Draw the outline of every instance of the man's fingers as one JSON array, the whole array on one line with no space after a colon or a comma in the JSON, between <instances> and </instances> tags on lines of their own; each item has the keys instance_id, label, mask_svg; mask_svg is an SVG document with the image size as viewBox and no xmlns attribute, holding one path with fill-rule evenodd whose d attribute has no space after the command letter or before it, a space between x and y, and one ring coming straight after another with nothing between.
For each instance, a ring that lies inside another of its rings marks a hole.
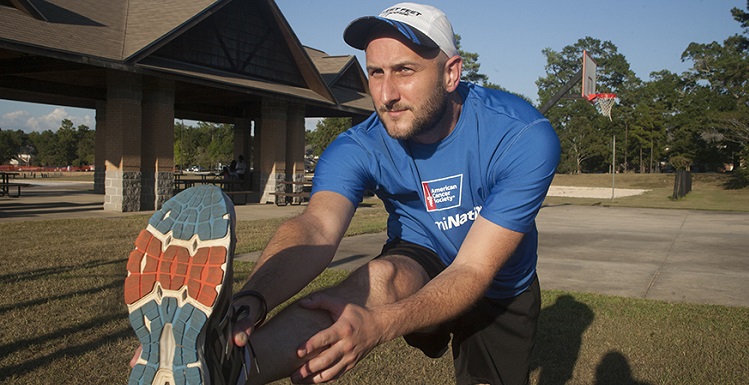
<instances>
[{"instance_id":1,"label":"man's fingers","mask_svg":"<svg viewBox=\"0 0 749 385\"><path fill-rule=\"evenodd\" d=\"M340 362L343 357L343 353L332 347L321 352L314 352L314 354L320 353L316 357L308 361L301 367L293 373L291 378L294 383L319 383L329 381L333 379L335 373L339 373L341 367Z\"/></svg>"},{"instance_id":2,"label":"man's fingers","mask_svg":"<svg viewBox=\"0 0 749 385\"><path fill-rule=\"evenodd\" d=\"M234 338L234 344L239 347L242 347L246 345L249 338L247 333L245 331L239 330L240 331L235 331Z\"/></svg>"},{"instance_id":3,"label":"man's fingers","mask_svg":"<svg viewBox=\"0 0 749 385\"><path fill-rule=\"evenodd\" d=\"M339 364L335 366L321 372L312 377L313 383L321 383L328 382L339 379L343 375L353 366L349 365L344 365L343 363L339 363Z\"/></svg>"},{"instance_id":4,"label":"man's fingers","mask_svg":"<svg viewBox=\"0 0 749 385\"><path fill-rule=\"evenodd\" d=\"M334 320L338 318L346 304L347 303L338 298L320 293L316 293L305 298L299 302L300 306L309 310L323 310L329 312Z\"/></svg>"},{"instance_id":5,"label":"man's fingers","mask_svg":"<svg viewBox=\"0 0 749 385\"><path fill-rule=\"evenodd\" d=\"M339 340L338 334L334 331L335 324L328 328L317 333L310 338L302 345L298 348L297 353L298 357L303 359L307 356L311 355L331 345Z\"/></svg>"},{"instance_id":6,"label":"man's fingers","mask_svg":"<svg viewBox=\"0 0 749 385\"><path fill-rule=\"evenodd\" d=\"M329 327L320 331L311 337L297 349L297 353L298 357L303 358L311 352L322 349L335 343L342 338L341 329L341 325L336 323L347 303L337 298L325 295L326 294L317 293L303 299L299 303L301 307L311 310L320 310L328 312L334 324Z\"/></svg>"},{"instance_id":7,"label":"man's fingers","mask_svg":"<svg viewBox=\"0 0 749 385\"><path fill-rule=\"evenodd\" d=\"M139 345L137 349L135 351L134 355L129 364L131 368L135 368L134 367L137 363L137 362L140 357L142 353L142 349L143 349L142 345Z\"/></svg>"},{"instance_id":8,"label":"man's fingers","mask_svg":"<svg viewBox=\"0 0 749 385\"><path fill-rule=\"evenodd\" d=\"M254 326L248 319L244 319L239 321L235 323L233 331L233 335L234 343L237 346L242 347L246 345L249 339L249 335L250 335L252 331Z\"/></svg>"},{"instance_id":9,"label":"man's fingers","mask_svg":"<svg viewBox=\"0 0 749 385\"><path fill-rule=\"evenodd\" d=\"M239 347L245 346L248 342L250 333L251 333L251 328L246 328L241 325L236 325L233 331L233 340L235 345Z\"/></svg>"}]
</instances>

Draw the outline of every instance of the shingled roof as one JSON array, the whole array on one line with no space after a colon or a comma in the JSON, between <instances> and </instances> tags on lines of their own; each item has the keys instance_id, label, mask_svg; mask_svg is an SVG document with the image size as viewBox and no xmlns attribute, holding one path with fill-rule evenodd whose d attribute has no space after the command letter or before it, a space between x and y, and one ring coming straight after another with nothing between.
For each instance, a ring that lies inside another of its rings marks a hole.
<instances>
[{"instance_id":1,"label":"shingled roof","mask_svg":"<svg viewBox=\"0 0 749 385\"><path fill-rule=\"evenodd\" d=\"M186 114L195 107L214 112L219 106L197 107L203 102L195 96L202 94L221 99L224 113L238 115L241 103L265 95L298 100L323 112L346 111L365 115L372 111L371 102L366 92L366 80L350 66L358 64L354 57L329 57L313 60L272 0L189 0L0 0L0 88L8 98L37 102L52 102L90 108L105 95L105 70L111 69L172 78L177 82L174 108ZM347 79L360 83L357 90L341 86L340 79ZM320 63L334 63L341 70L336 74L326 64L323 69ZM231 102L237 103L235 112Z\"/></svg>"},{"instance_id":2,"label":"shingled roof","mask_svg":"<svg viewBox=\"0 0 749 385\"><path fill-rule=\"evenodd\" d=\"M366 77L356 57L352 55L338 56L331 56L324 52L310 47L305 47L306 51L324 80L333 93L337 101L342 104L353 108L364 109L372 109L372 102L369 93L368 85Z\"/></svg>"}]
</instances>

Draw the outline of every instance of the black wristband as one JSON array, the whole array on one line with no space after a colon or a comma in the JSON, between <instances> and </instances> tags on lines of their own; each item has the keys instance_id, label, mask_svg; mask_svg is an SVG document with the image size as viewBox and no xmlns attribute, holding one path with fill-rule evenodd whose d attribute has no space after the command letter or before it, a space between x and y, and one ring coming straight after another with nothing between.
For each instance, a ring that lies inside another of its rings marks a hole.
<instances>
[{"instance_id":1,"label":"black wristband","mask_svg":"<svg viewBox=\"0 0 749 385\"><path fill-rule=\"evenodd\" d=\"M260 318L254 323L254 328L256 328L263 324L267 316L267 304L263 295L257 291L251 290L244 290L236 293L233 297L233 302L241 298L248 296L255 297L260 301L262 309L262 314Z\"/></svg>"}]
</instances>

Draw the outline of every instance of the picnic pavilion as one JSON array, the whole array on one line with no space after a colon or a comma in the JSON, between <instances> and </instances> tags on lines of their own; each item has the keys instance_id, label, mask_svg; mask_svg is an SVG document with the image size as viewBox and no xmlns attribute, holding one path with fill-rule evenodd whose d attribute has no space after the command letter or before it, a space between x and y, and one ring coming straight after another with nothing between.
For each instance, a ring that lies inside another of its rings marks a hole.
<instances>
[{"instance_id":1,"label":"picnic pavilion","mask_svg":"<svg viewBox=\"0 0 749 385\"><path fill-rule=\"evenodd\" d=\"M365 76L355 56L334 56L303 46L273 0L127 0L111 1L89 0L0 0L0 99L84 108L96 110L95 191L105 195L104 210L125 212L158 209L174 192L174 119L183 119L234 124L234 157L244 154L252 166L250 202L273 202L278 183L304 179L305 117L352 117L354 125L374 112Z\"/></svg>"}]
</instances>

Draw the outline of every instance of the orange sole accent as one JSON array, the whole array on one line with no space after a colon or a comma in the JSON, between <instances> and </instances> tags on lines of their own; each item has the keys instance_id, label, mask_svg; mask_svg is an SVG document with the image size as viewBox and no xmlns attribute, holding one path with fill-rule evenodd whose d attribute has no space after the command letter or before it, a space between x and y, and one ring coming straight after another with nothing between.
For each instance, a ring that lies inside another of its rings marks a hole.
<instances>
[{"instance_id":1,"label":"orange sole accent","mask_svg":"<svg viewBox=\"0 0 749 385\"><path fill-rule=\"evenodd\" d=\"M135 249L130 253L127 265L127 269L130 274L126 277L124 287L124 295L126 304L130 305L152 292L157 281L163 289L176 291L187 286L187 295L208 307L213 307L218 296L217 286L223 282L224 274L223 266L227 261L227 249L223 247L217 247L199 248L194 256L190 257L188 250L180 246L171 245L162 253L162 243L147 230L142 230L135 241Z\"/></svg>"}]
</instances>

